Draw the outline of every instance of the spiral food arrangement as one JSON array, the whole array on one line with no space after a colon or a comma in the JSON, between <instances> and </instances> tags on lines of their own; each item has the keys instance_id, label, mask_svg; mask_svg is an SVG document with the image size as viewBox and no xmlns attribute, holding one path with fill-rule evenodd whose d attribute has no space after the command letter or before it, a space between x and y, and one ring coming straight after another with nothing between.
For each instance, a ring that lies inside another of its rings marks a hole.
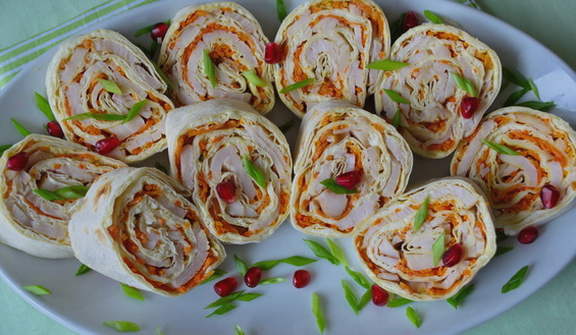
<instances>
[{"instance_id":1,"label":"spiral food arrangement","mask_svg":"<svg viewBox=\"0 0 576 335\"><path fill-rule=\"evenodd\" d=\"M159 61L160 66L174 84L171 92L177 105L181 106L218 98L229 98L249 103L262 114L271 110L275 103L274 90L271 81L272 75L270 66L265 61L265 46L268 41L255 17L243 7L233 2L217 2L196 6L186 7L176 14L163 41ZM213 67L213 82L210 77L209 67Z\"/></svg>"},{"instance_id":2,"label":"spiral food arrangement","mask_svg":"<svg viewBox=\"0 0 576 335\"><path fill-rule=\"evenodd\" d=\"M167 119L169 156L173 176L185 186L192 190L194 203L200 208L205 222L212 233L221 241L240 244L260 241L272 234L287 216L291 177L292 164L289 146L282 132L272 123L256 112L248 105L238 101L224 100L214 100L180 108Z\"/></svg>"},{"instance_id":3,"label":"spiral food arrangement","mask_svg":"<svg viewBox=\"0 0 576 335\"><path fill-rule=\"evenodd\" d=\"M92 150L126 162L140 161L166 148L164 129L165 115L173 108L173 104L164 94L167 86L143 52L120 34L109 30L97 30L88 34L67 40L62 44L50 63L46 79L47 92L51 107L68 140L81 144Z\"/></svg>"},{"instance_id":4,"label":"spiral food arrangement","mask_svg":"<svg viewBox=\"0 0 576 335\"><path fill-rule=\"evenodd\" d=\"M298 154L295 164L290 206L291 210L291 220L295 228L306 233L324 236L343 237L351 235L357 224L373 215L376 211L387 204L390 200L404 191L412 168L413 158L408 145L395 128L377 116L343 102L319 103L304 117L300 132L300 141L298 145Z\"/></svg>"},{"instance_id":5,"label":"spiral food arrangement","mask_svg":"<svg viewBox=\"0 0 576 335\"><path fill-rule=\"evenodd\" d=\"M212 237L202 222L201 217L196 208L187 199L187 191L171 178L153 168L122 168L104 175L96 181L88 193L81 207L72 216L69 229L71 242L75 257L85 265L107 276L130 286L169 296L184 294L210 276L225 257L225 251L218 241Z\"/></svg>"},{"instance_id":6,"label":"spiral food arrangement","mask_svg":"<svg viewBox=\"0 0 576 335\"><path fill-rule=\"evenodd\" d=\"M576 196L576 134L569 124L553 114L538 111L523 107L508 107L496 111L487 115L474 133L462 141L451 162L451 174L469 177L478 183L490 197L496 220L496 225L510 235L515 235L523 228L530 225L543 223L567 209Z\"/></svg>"},{"instance_id":7,"label":"spiral food arrangement","mask_svg":"<svg viewBox=\"0 0 576 335\"><path fill-rule=\"evenodd\" d=\"M338 0L334 1L314 0L301 5L291 12L282 23L274 41L283 48L285 58L275 66L274 75L280 97L287 107L298 116L302 117L310 105L320 102L334 100L345 100L362 108L368 94L373 92L382 75L379 70L367 70L367 65L374 60L387 58L390 46L390 36L387 19L381 9L372 0ZM292 85L300 85L298 89L288 89Z\"/></svg>"},{"instance_id":8,"label":"spiral food arrangement","mask_svg":"<svg viewBox=\"0 0 576 335\"><path fill-rule=\"evenodd\" d=\"M444 178L432 182L408 192L393 200L383 209L363 223L354 238L355 247L368 275L382 288L406 298L419 301L445 299L455 294L474 277L479 270L492 258L496 250L496 241L491 214L487 201L479 188L467 180L459 178Z\"/></svg>"},{"instance_id":9,"label":"spiral food arrangement","mask_svg":"<svg viewBox=\"0 0 576 335\"><path fill-rule=\"evenodd\" d=\"M73 208L81 199L88 188L97 177L114 169L125 166L122 162L90 152L82 146L56 138L42 135L30 135L6 151L0 160L0 192L2 196L0 203L0 241L13 247L33 255L46 258L64 258L72 256L67 227Z\"/></svg>"},{"instance_id":10,"label":"spiral food arrangement","mask_svg":"<svg viewBox=\"0 0 576 335\"><path fill-rule=\"evenodd\" d=\"M376 111L388 120L398 120L400 133L405 137L414 152L428 158L444 158L453 152L462 138L468 136L475 130L487 108L491 105L500 90L502 71L500 62L496 53L483 43L461 30L451 26L434 24L424 24L411 29L398 38L393 45L389 59L400 63L397 69L383 72L383 78L375 94Z\"/></svg>"}]
</instances>

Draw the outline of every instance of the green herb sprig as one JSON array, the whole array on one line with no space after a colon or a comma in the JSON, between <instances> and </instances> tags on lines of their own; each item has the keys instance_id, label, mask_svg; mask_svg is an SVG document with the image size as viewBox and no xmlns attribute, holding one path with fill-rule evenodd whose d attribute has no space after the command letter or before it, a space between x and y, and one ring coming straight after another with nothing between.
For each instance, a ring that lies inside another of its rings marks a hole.
<instances>
[{"instance_id":1,"label":"green herb sprig","mask_svg":"<svg viewBox=\"0 0 576 335\"><path fill-rule=\"evenodd\" d=\"M518 288L519 287L523 284L529 271L530 267L531 266L527 265L518 270L501 289L501 293L507 293Z\"/></svg>"},{"instance_id":2,"label":"green herb sprig","mask_svg":"<svg viewBox=\"0 0 576 335\"><path fill-rule=\"evenodd\" d=\"M297 89L299 89L310 85L314 83L316 79L312 78L309 78L302 80L295 83L287 86L283 88L279 91L281 94L285 94Z\"/></svg>"}]
</instances>

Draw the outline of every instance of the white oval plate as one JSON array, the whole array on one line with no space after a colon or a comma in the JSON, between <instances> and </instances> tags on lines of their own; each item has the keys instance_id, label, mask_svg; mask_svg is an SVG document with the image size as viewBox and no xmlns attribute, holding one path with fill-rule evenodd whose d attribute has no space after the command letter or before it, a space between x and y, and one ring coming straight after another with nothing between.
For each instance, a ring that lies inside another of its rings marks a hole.
<instances>
[{"instance_id":1,"label":"white oval plate","mask_svg":"<svg viewBox=\"0 0 576 335\"><path fill-rule=\"evenodd\" d=\"M346 303L340 285L340 279L349 279L343 268L334 266L322 260L307 267L313 274L313 281L307 288L296 290L289 282L252 289L266 295L254 301L240 303L238 308L226 315L207 319L204 307L217 297L209 283L181 297L171 299L146 293L146 301L136 301L125 296L117 283L95 272L78 277L73 276L79 264L74 260L46 260L32 257L5 246L0 246L0 272L3 278L32 305L78 333L117 334L113 330L103 327L102 322L108 320L128 320L139 323L143 328L142 333L151 334L159 326L168 334L232 334L234 325L241 325L248 335L317 334L315 323L309 307L311 292L318 292L322 298L328 324L327 334L455 334L489 319L518 303L546 283L568 263L576 252L576 244L573 240L576 235L576 212L571 210L546 226L537 242L531 245L516 245L514 250L493 260L475 279L476 289L462 308L455 310L444 301L413 304L423 318L423 326L418 330L406 319L404 308L381 308L370 304L356 317ZM564 62L543 46L522 32L482 12L447 1L407 0L378 0L391 22L405 11L430 9L456 22L496 50L504 63L535 79L545 100L553 100L565 108L554 110L570 121L576 118L569 110L576 110L573 100L576 95L576 75ZM33 91L44 92L44 75L47 63L55 50L51 50L15 78L0 97L3 115L0 127L0 144L16 142L20 137L7 120L14 116L35 131L43 132L44 117L34 106ZM237 254L251 262L294 255L312 256L302 240L305 236L286 223L271 238L257 245L227 246L229 257L223 268L233 272L232 255ZM202 1L192 0L178 0L147 5L91 27L87 31L102 27L118 31L132 39L133 33L141 27L170 18L181 8ZM272 39L279 24L273 1L246 0L238 2L247 7L260 21L267 35ZM420 183L430 178L448 175L448 160L425 160L417 157L411 183ZM500 288L518 269L527 264L533 265L528 278L520 288L504 295L500 293ZM53 295L37 298L21 290L21 286L33 284L44 285L52 290ZM292 116L279 100L270 118L280 124ZM290 277L295 269L288 265L280 265L265 275ZM345 246L352 264L356 263L350 240L339 240ZM294 126L288 134L293 145L297 130ZM291 8L304 1L286 0ZM165 152L155 158L165 161Z\"/></svg>"}]
</instances>

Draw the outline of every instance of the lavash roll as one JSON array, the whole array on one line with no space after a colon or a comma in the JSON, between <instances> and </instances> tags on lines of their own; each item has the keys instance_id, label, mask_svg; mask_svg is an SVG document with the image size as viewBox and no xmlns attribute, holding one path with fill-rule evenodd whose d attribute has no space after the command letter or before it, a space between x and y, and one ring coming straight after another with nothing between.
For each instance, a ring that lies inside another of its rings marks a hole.
<instances>
[{"instance_id":1,"label":"lavash roll","mask_svg":"<svg viewBox=\"0 0 576 335\"><path fill-rule=\"evenodd\" d=\"M497 227L502 228L507 235L515 235L525 226L543 224L568 209L576 196L576 134L572 127L558 116L524 107L507 107L488 114L482 121L477 130L463 140L454 155L451 164L451 174L471 178L482 187L491 200ZM541 199L541 190L548 185L554 186L560 195L558 203L553 208L545 208ZM499 153L483 143L484 140L503 145L517 152L518 156Z\"/></svg>"},{"instance_id":2,"label":"lavash roll","mask_svg":"<svg viewBox=\"0 0 576 335\"><path fill-rule=\"evenodd\" d=\"M120 145L107 155L126 162L134 162L142 160L166 148L164 129L165 116L174 106L168 97L164 95L167 85L162 79L151 62L140 49L119 33L110 30L100 29L87 34L69 39L61 43L58 50L50 62L46 76L47 95L53 112L61 126L67 139L94 150L98 141L116 136L120 141ZM85 113L92 113L126 115L138 102L147 100L136 116L129 122L118 120L112 121L89 118L78 120L66 120L70 117ZM115 82L120 89L120 93L112 93L103 86L101 79Z\"/></svg>"},{"instance_id":3,"label":"lavash roll","mask_svg":"<svg viewBox=\"0 0 576 335\"><path fill-rule=\"evenodd\" d=\"M344 100L363 108L367 95L373 93L382 76L381 71L368 69L367 65L373 61L387 58L390 50L390 31L384 12L372 0L312 0L301 5L292 11L283 21L276 35L275 42L283 48L285 58L275 66L274 71L276 86L279 91L287 86L306 79L315 79L314 83L305 87L285 93L278 93L284 103L292 112L301 117L306 113L310 106L316 103L333 100Z\"/></svg>"},{"instance_id":4,"label":"lavash roll","mask_svg":"<svg viewBox=\"0 0 576 335\"><path fill-rule=\"evenodd\" d=\"M250 104L263 115L273 108L275 101L274 90L271 82L272 77L271 66L265 63L265 45L269 42L256 18L245 8L233 2L213 2L205 4L186 7L180 10L172 20L169 30L163 40L159 58L159 65L173 83L171 93L178 107L217 98L228 98L243 101ZM203 66L203 51L207 49L216 68L217 86L213 88ZM248 71L253 71L268 84L262 87L257 86L246 79L242 73Z\"/></svg>"},{"instance_id":5,"label":"lavash roll","mask_svg":"<svg viewBox=\"0 0 576 335\"><path fill-rule=\"evenodd\" d=\"M444 158L453 152L462 138L470 135L477 127L483 115L495 99L500 90L502 73L501 63L497 54L487 45L460 29L451 26L438 24L423 24L409 30L398 38L393 44L390 55L390 60L408 63L408 66L392 71L383 71L384 76L375 94L376 112L389 120L393 120L396 113L400 113L400 132L406 139L415 153L428 158ZM457 87L453 72L473 83L478 93L479 105L471 118L464 118L460 111L462 100L470 94ZM384 90L393 90L409 101L409 104L394 102Z\"/></svg>"},{"instance_id":6,"label":"lavash roll","mask_svg":"<svg viewBox=\"0 0 576 335\"><path fill-rule=\"evenodd\" d=\"M73 256L69 241L68 226L70 216L74 208L82 199L48 200L33 192L39 189L53 191L72 186L89 187L96 178L103 174L126 165L121 162L89 151L77 144L49 136L31 134L4 152L0 161L0 192L2 196L0 202L0 238L1 242L35 256L46 258L67 258ZM28 156L26 167L22 170L16 171L7 168L8 160L12 157L23 152Z\"/></svg>"},{"instance_id":7,"label":"lavash roll","mask_svg":"<svg viewBox=\"0 0 576 335\"><path fill-rule=\"evenodd\" d=\"M330 237L341 237L350 236L359 223L372 215L396 196L404 192L412 169L413 157L408 145L395 128L379 117L365 111L345 102L321 102L305 115L300 129L297 158L295 164L290 205L291 221L296 229L309 234ZM336 194L321 184L322 181L352 171L361 171L362 179L355 188L358 193L348 194Z\"/></svg>"},{"instance_id":8,"label":"lavash roll","mask_svg":"<svg viewBox=\"0 0 576 335\"><path fill-rule=\"evenodd\" d=\"M374 282L390 292L415 301L423 301L445 299L455 294L465 285L471 281L481 268L487 264L496 252L496 237L488 201L478 187L466 179L453 177L439 179L412 190L391 201L389 205L364 222L354 238L355 247L365 271ZM462 258L453 266L445 266L442 259L435 265L433 261L433 246L443 233L445 250L458 243L462 246ZM429 209L426 217L419 229L414 229L416 214L425 201L429 197Z\"/></svg>"},{"instance_id":9,"label":"lavash roll","mask_svg":"<svg viewBox=\"0 0 576 335\"><path fill-rule=\"evenodd\" d=\"M243 102L223 99L217 99L177 109L167 120L168 148L172 175L186 187L192 190L194 202L202 212L204 221L212 233L223 242L241 244L260 241L271 235L287 217L292 165L289 145L281 131L271 122ZM232 182L236 188L233 202L228 202L220 197L216 187L223 182ZM244 163L245 157L261 170L265 181L263 185L259 185L248 173Z\"/></svg>"},{"instance_id":10,"label":"lavash roll","mask_svg":"<svg viewBox=\"0 0 576 335\"><path fill-rule=\"evenodd\" d=\"M189 193L175 180L156 169L148 168L122 168L103 175L93 185L81 206L72 217L69 228L71 241L74 254L79 261L91 268L113 279L133 287L168 296L182 295L209 277L225 257L225 251L219 242L212 237L202 222L201 215L193 204L188 201Z\"/></svg>"}]
</instances>

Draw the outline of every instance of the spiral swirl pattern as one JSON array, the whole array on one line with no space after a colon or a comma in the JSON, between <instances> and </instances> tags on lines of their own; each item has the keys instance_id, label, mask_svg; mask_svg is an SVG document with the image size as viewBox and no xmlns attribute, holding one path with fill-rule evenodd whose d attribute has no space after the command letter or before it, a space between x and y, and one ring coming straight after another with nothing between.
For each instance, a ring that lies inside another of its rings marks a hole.
<instances>
[{"instance_id":1,"label":"spiral swirl pattern","mask_svg":"<svg viewBox=\"0 0 576 335\"><path fill-rule=\"evenodd\" d=\"M107 276L131 286L168 296L183 294L209 277L225 257L224 249L203 224L197 209L187 199L188 193L171 178L153 168L122 168L104 175L96 181L87 195L84 203L72 217L70 224L70 236L75 255L82 263Z\"/></svg>"},{"instance_id":2,"label":"spiral swirl pattern","mask_svg":"<svg viewBox=\"0 0 576 335\"><path fill-rule=\"evenodd\" d=\"M324 236L344 237L351 234L358 223L374 214L378 209L384 206L393 198L405 190L413 164L412 154L407 143L393 127L380 118L347 103L333 102L319 104L306 114L301 129L291 200L291 220L295 228L304 232ZM358 193L348 194L336 194L321 184L322 181L352 171L361 171L362 179L355 188Z\"/></svg>"},{"instance_id":3,"label":"spiral swirl pattern","mask_svg":"<svg viewBox=\"0 0 576 335\"><path fill-rule=\"evenodd\" d=\"M302 117L310 105L320 102L334 100L345 100L360 107L364 105L367 94L373 93L382 75L380 71L367 69L367 65L372 61L387 58L390 47L390 35L387 20L382 10L371 0L314 0L306 3L293 10L282 23L274 41L284 48L285 59L275 66L275 82L279 90L287 86L306 79L314 79L314 83L300 89L280 94L281 100L297 115Z\"/></svg>"},{"instance_id":4,"label":"spiral swirl pattern","mask_svg":"<svg viewBox=\"0 0 576 335\"><path fill-rule=\"evenodd\" d=\"M497 226L503 228L507 234L514 235L528 225L544 223L567 208L576 196L576 134L569 124L555 115L521 107L508 107L496 111L487 115L474 133L463 140L451 161L451 174L471 178L481 186L491 199ZM559 202L552 208L544 208L540 195L541 189L550 184L560 192ZM484 140L503 145L517 152L518 156L500 153L483 143Z\"/></svg>"},{"instance_id":5,"label":"spiral swirl pattern","mask_svg":"<svg viewBox=\"0 0 576 335\"><path fill-rule=\"evenodd\" d=\"M218 2L196 6L186 7L176 14L164 39L160 54L159 65L174 83L171 93L177 105L181 106L217 98L228 98L243 101L250 104L262 114L271 110L275 101L273 86L270 82L272 75L270 65L265 63L265 45L269 42L256 18L243 7L233 2ZM210 58L215 63L217 83L216 87L212 86L204 68L203 55L205 50L209 51ZM264 86L257 86L242 75L247 71L253 71L268 84Z\"/></svg>"},{"instance_id":6,"label":"spiral swirl pattern","mask_svg":"<svg viewBox=\"0 0 576 335\"><path fill-rule=\"evenodd\" d=\"M432 300L448 298L456 293L473 278L476 274L493 256L496 250L495 235L492 219L487 201L478 188L464 179L445 178L437 180L408 192L393 200L375 216L365 221L354 238L356 250L369 276L380 286L403 297L414 300ZM443 249L447 250L457 244L461 244L463 251L462 257L457 264L449 267L440 262L434 265L433 246L442 234L444 238ZM419 228L415 228L416 214L425 200L429 196L429 207L425 220Z\"/></svg>"},{"instance_id":7,"label":"spiral swirl pattern","mask_svg":"<svg viewBox=\"0 0 576 335\"><path fill-rule=\"evenodd\" d=\"M127 162L133 162L142 160L167 148L164 132L164 122L167 112L174 108L172 102L163 94L168 88L143 52L120 34L109 30L97 30L88 34L71 39L61 44L58 51L50 63L46 79L47 92L51 107L62 128L67 139L94 150L98 141L115 137L121 142L108 156ZM112 115L118 117L126 116L135 105L142 101L146 101L134 118L127 122L121 119L105 120L92 118L76 119L67 119L78 115L87 113ZM120 91L113 92L103 84L102 79L116 83Z\"/></svg>"},{"instance_id":8,"label":"spiral swirl pattern","mask_svg":"<svg viewBox=\"0 0 576 335\"><path fill-rule=\"evenodd\" d=\"M393 120L396 113L400 113L400 132L407 140L414 152L427 158L443 158L453 152L461 139L471 134L476 128L484 113L494 100L499 92L501 83L501 65L497 54L483 43L461 30L450 26L433 24L423 24L408 31L397 39L393 44L390 58L395 61L403 62L410 65L394 71L384 71L382 80L375 95L376 112L389 120ZM472 82L478 93L479 104L471 118L464 118L460 112L462 100L471 94L458 87L454 78L454 73ZM397 102L390 97L386 90L393 90L410 103Z\"/></svg>"},{"instance_id":9,"label":"spiral swirl pattern","mask_svg":"<svg viewBox=\"0 0 576 335\"><path fill-rule=\"evenodd\" d=\"M273 233L287 216L290 187L292 164L288 143L279 129L265 118L257 113L248 105L241 102L229 100L214 100L181 108L168 118L168 146L172 172L173 176L184 185L193 191L193 199L204 215L204 220L214 235L222 241L239 244L260 241ZM227 201L217 193L217 185L226 181L235 184L234 201ZM248 159L261 171L266 185L259 185L249 174L243 159Z\"/></svg>"},{"instance_id":10,"label":"spiral swirl pattern","mask_svg":"<svg viewBox=\"0 0 576 335\"><path fill-rule=\"evenodd\" d=\"M72 186L89 187L96 178L103 174L126 165L121 162L88 151L82 146L52 137L34 134L28 136L5 152L0 162L0 192L2 196L0 203L1 222L0 239L11 246L40 257L53 258L72 257L68 232L68 222L73 208L81 199L48 200L33 192L39 189L50 191ZM24 152L28 158L26 166L23 170L17 171L6 169L9 158Z\"/></svg>"}]
</instances>

